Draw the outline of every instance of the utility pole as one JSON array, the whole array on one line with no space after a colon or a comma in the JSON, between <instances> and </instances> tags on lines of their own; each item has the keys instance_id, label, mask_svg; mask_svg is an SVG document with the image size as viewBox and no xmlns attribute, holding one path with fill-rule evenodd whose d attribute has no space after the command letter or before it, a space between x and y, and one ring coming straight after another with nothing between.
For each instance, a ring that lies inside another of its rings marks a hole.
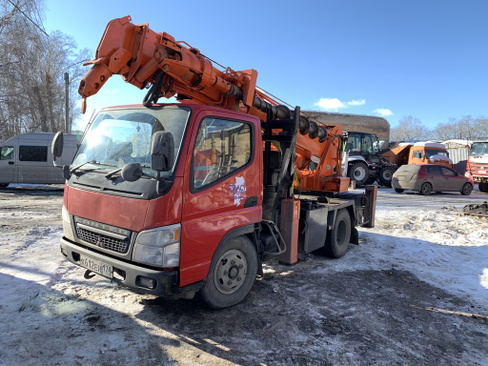
<instances>
[{"instance_id":1,"label":"utility pole","mask_svg":"<svg viewBox=\"0 0 488 366\"><path fill-rule=\"evenodd\" d=\"M66 71L66 73L64 73L65 85L65 129L66 133L71 133L71 127L69 121L69 75Z\"/></svg>"}]
</instances>

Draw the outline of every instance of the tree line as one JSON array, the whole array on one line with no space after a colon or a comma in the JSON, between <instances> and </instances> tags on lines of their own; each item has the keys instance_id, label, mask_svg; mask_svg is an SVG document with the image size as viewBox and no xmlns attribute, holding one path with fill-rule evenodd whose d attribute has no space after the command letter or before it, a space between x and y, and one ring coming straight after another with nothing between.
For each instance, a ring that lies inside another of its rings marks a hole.
<instances>
[{"instance_id":1,"label":"tree line","mask_svg":"<svg viewBox=\"0 0 488 366\"><path fill-rule=\"evenodd\" d=\"M406 116L401 119L398 126L390 130L390 141L404 141L427 140L435 140L444 141L452 139L469 140L474 140L484 138L488 138L488 118L484 117L473 117L468 115L458 119L452 118L446 123L439 123L435 128L430 129L423 125L421 121L417 118L412 116Z\"/></svg>"},{"instance_id":2,"label":"tree line","mask_svg":"<svg viewBox=\"0 0 488 366\"><path fill-rule=\"evenodd\" d=\"M0 143L20 133L29 132L55 132L70 129L74 117L79 115L78 97L77 90L79 81L86 71L82 66L83 61L89 59L91 53L87 49L79 50L73 38L58 31L47 34L42 27L44 16L44 0L0 0L0 74ZM67 122L65 108L66 100L65 73L69 75L69 113Z\"/></svg>"}]
</instances>

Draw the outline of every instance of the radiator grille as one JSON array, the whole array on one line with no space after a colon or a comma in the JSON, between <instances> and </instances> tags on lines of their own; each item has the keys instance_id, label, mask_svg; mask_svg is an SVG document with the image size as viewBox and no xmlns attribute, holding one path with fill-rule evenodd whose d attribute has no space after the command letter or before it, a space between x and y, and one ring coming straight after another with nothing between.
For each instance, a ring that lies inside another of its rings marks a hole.
<instances>
[{"instance_id":1,"label":"radiator grille","mask_svg":"<svg viewBox=\"0 0 488 366\"><path fill-rule=\"evenodd\" d=\"M75 218L76 232L78 238L85 242L110 251L123 254L128 252L130 241L130 231L107 226L107 225L98 223L90 220L82 219L76 220ZM117 229L119 233L112 233L106 230L102 230L97 226L101 226L102 224L104 229ZM122 236L120 232L123 232Z\"/></svg>"}]
</instances>

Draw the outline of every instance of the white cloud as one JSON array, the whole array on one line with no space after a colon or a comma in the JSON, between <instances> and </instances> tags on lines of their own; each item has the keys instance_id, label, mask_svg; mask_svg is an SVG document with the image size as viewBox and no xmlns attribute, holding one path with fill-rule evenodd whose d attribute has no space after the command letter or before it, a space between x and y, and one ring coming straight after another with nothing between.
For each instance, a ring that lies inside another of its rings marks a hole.
<instances>
[{"instance_id":1,"label":"white cloud","mask_svg":"<svg viewBox=\"0 0 488 366\"><path fill-rule=\"evenodd\" d=\"M350 100L352 101L344 102L341 101L337 98L320 98L319 102L314 103L314 106L317 106L322 109L327 110L335 110L347 108L353 106L361 106L365 104L366 100L362 99Z\"/></svg>"},{"instance_id":2,"label":"white cloud","mask_svg":"<svg viewBox=\"0 0 488 366\"><path fill-rule=\"evenodd\" d=\"M357 99L359 100L352 100L346 103L350 106L361 106L366 104L366 100L362 99Z\"/></svg>"},{"instance_id":3,"label":"white cloud","mask_svg":"<svg viewBox=\"0 0 488 366\"><path fill-rule=\"evenodd\" d=\"M373 111L373 113L380 115L381 117L385 117L392 116L393 114L393 112L391 110L382 108L378 108Z\"/></svg>"},{"instance_id":4,"label":"white cloud","mask_svg":"<svg viewBox=\"0 0 488 366\"><path fill-rule=\"evenodd\" d=\"M345 108L348 106L336 98L320 98L319 102L314 103L314 105L326 110L333 109L338 109Z\"/></svg>"}]
</instances>

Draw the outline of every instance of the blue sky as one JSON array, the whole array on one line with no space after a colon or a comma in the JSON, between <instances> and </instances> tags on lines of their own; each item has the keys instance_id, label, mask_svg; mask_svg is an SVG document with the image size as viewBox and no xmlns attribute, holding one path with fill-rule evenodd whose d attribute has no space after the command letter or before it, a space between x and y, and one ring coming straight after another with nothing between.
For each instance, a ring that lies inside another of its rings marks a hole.
<instances>
[{"instance_id":1,"label":"blue sky","mask_svg":"<svg viewBox=\"0 0 488 366\"><path fill-rule=\"evenodd\" d=\"M93 57L106 25L111 19L130 15L134 24L148 23L155 32L167 32L179 40L185 41L212 59L235 70L254 68L258 71L258 85L291 105L298 105L304 110L311 110L384 116L394 128L402 117L409 115L419 118L424 125L431 128L452 118L488 116L488 1L484 0L388 0L244 1L139 1L111 0L70 2L63 0L45 0L46 12L44 27L48 33L57 30L73 37L80 48L87 48L93 51ZM123 82L119 75L114 75L97 95L88 99L89 112L104 106L141 102L145 92Z\"/></svg>"}]
</instances>

